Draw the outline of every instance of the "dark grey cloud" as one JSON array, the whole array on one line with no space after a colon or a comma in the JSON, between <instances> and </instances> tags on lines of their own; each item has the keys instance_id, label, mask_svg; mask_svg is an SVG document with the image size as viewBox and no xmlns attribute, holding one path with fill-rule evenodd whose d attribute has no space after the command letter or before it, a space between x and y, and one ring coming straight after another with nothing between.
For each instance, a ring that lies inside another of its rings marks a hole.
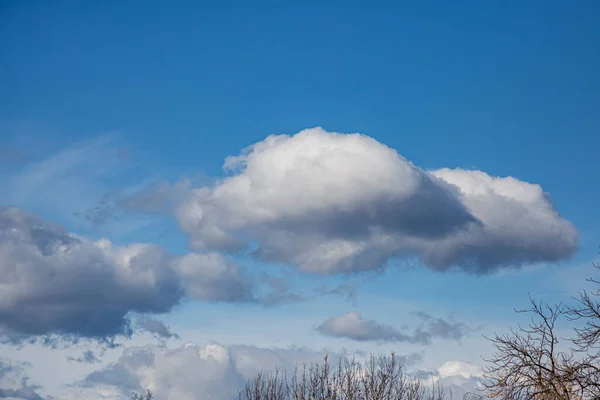
<instances>
[{"instance_id":1,"label":"dark grey cloud","mask_svg":"<svg viewBox=\"0 0 600 400\"><path fill-rule=\"evenodd\" d=\"M315 127L293 135L270 136L246 149L238 156L226 158L224 167L233 173L211 186L195 188L175 212L182 230L188 234L192 247L225 251L240 251L258 243L253 255L264 261L295 266L301 270L316 273L345 273L383 269L391 258L417 258L435 270L461 269L474 274L483 274L502 267L561 260L570 257L576 248L578 235L574 225L562 218L539 186L508 177L502 178L492 177L480 171L446 170L426 171L417 167L390 148L365 135L331 133Z\"/></svg>"},{"instance_id":2,"label":"dark grey cloud","mask_svg":"<svg viewBox=\"0 0 600 400\"><path fill-rule=\"evenodd\" d=\"M176 272L168 268L169 260L162 250L154 246L133 246L121 249L115 248L107 241L92 243L70 234L63 228L15 208L0 209L0 279L7 288L3 296L5 300L0 305L0 328L4 337L10 339L21 334L32 336L40 336L50 334L75 334L83 337L98 338L131 333L130 323L126 316L128 312L167 312L179 301L183 294Z\"/></svg>"},{"instance_id":3,"label":"dark grey cloud","mask_svg":"<svg viewBox=\"0 0 600 400\"><path fill-rule=\"evenodd\" d=\"M365 319L359 312L350 312L345 314L327 319L314 329L325 336L351 339L355 341L392 342L402 342L425 345L429 345L433 339L442 339L459 341L473 330L462 322L431 316L423 312L414 313L421 319L422 323L414 330L400 329L372 320Z\"/></svg>"},{"instance_id":4,"label":"dark grey cloud","mask_svg":"<svg viewBox=\"0 0 600 400\"><path fill-rule=\"evenodd\" d=\"M159 338L164 340L173 338L178 339L179 337L176 333L172 332L169 326L168 326L163 322L155 318L147 316L141 316L136 319L136 328L142 331L147 332Z\"/></svg>"},{"instance_id":5,"label":"dark grey cloud","mask_svg":"<svg viewBox=\"0 0 600 400\"><path fill-rule=\"evenodd\" d=\"M42 342L50 344L55 340L86 338L101 340L119 335L130 336L133 332L128 313L157 314L168 312L185 297L204 301L227 302L254 301L252 283L237 266L229 264L221 255L191 253L181 257L174 257L157 246L149 244L135 244L117 247L107 240L93 242L68 232L63 228L17 208L0 208L0 284L4 288L0 295L0 340L15 343L34 338L42 338Z\"/></svg>"}]
</instances>

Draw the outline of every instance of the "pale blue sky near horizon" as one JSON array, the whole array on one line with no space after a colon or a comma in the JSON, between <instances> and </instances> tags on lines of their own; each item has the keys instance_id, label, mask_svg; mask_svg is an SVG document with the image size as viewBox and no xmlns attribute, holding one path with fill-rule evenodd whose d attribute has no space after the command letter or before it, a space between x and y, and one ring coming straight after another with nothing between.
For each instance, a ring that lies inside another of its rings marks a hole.
<instances>
[{"instance_id":1,"label":"pale blue sky near horizon","mask_svg":"<svg viewBox=\"0 0 600 400\"><path fill-rule=\"evenodd\" d=\"M600 239L599 175L600 121L600 3L593 1L544 1L474 2L332 2L199 2L123 1L88 2L0 1L0 148L21 152L26 162L43 159L68 146L112 132L135 167L113 176L105 187L94 187L98 194L139 184L144 179L158 177L175 182L182 176L200 175L206 180L222 177L224 159L272 134L292 134L317 125L334 132L365 134L388 146L423 169L454 168L479 169L493 176L512 176L520 180L541 185L563 217L574 223L580 233L579 248L572 259L539 268L477 276L459 272L440 273L425 269L388 268L383 275L364 282L356 276L360 298L356 307L335 299L322 300L325 307L316 314L338 314L353 308L365 312L390 298L403 299L445 313L509 323L515 306L526 305L527 292L560 300L570 293L558 278L564 269L584 267L596 258ZM158 219L152 232L139 229L123 234L78 226L72 214L63 212L70 204L44 206L36 198L27 204L13 204L39 213L92 238L114 233L114 242L153 241L178 254L187 251L187 240L171 218ZM185 326L201 312L208 316L198 324L207 324L230 305L194 304L176 310L168 319L176 326ZM288 318L290 310L308 316L321 300L265 310L268 315ZM0 178L20 167L0 152ZM317 278L289 271L299 288L309 287ZM245 260L257 270L274 271L278 268ZM402 317L390 315L386 322L400 327ZM245 304L242 310L259 315L262 309ZM329 282L343 283L346 278L330 277ZM6 205L7 195L0 194L0 205ZM372 316L386 316L380 308ZM479 308L483 298L489 306Z\"/></svg>"}]
</instances>

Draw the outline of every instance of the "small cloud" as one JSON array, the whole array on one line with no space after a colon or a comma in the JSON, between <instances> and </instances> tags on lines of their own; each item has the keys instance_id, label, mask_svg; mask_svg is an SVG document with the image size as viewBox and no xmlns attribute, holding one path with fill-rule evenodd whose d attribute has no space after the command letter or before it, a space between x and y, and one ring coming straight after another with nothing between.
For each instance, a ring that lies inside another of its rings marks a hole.
<instances>
[{"instance_id":1,"label":"small cloud","mask_svg":"<svg viewBox=\"0 0 600 400\"><path fill-rule=\"evenodd\" d=\"M452 360L453 361L446 361L438 370L439 375L441 378L445 378L453 376L461 376L464 378L468 379L473 377L478 378L483 376L483 370L478 366L471 364L465 362Z\"/></svg>"},{"instance_id":2,"label":"small cloud","mask_svg":"<svg viewBox=\"0 0 600 400\"><path fill-rule=\"evenodd\" d=\"M431 316L423 312L414 313L423 321L421 325L411 331L404 329L400 330L373 320L366 320L359 312L351 312L328 319L315 328L320 333L326 336L345 338L357 341L390 342L402 342L425 345L429 345L434 338L459 341L472 330L465 323Z\"/></svg>"},{"instance_id":3,"label":"small cloud","mask_svg":"<svg viewBox=\"0 0 600 400\"><path fill-rule=\"evenodd\" d=\"M169 326L168 326L163 322L157 319L147 316L141 316L136 319L136 326L138 330L143 332L147 332L151 334L160 339L165 340L173 338L177 339L181 338L177 334L172 332Z\"/></svg>"},{"instance_id":4,"label":"small cloud","mask_svg":"<svg viewBox=\"0 0 600 400\"><path fill-rule=\"evenodd\" d=\"M413 333L414 337L419 337L418 342L427 343L433 338L440 338L442 339L460 341L474 329L462 322L451 319L446 319L439 317L434 317L424 312L420 311L412 314L420 318L424 324Z\"/></svg>"},{"instance_id":5,"label":"small cloud","mask_svg":"<svg viewBox=\"0 0 600 400\"><path fill-rule=\"evenodd\" d=\"M350 312L339 316L328 319L314 329L326 336L346 338L357 341L397 342L412 342L412 337L388 325L382 324L372 320L365 320L359 312Z\"/></svg>"},{"instance_id":6,"label":"small cloud","mask_svg":"<svg viewBox=\"0 0 600 400\"><path fill-rule=\"evenodd\" d=\"M93 351L88 349L84 351L82 355L79 357L67 357L67 360L70 361L80 363L91 364L98 363L101 361L100 360Z\"/></svg>"},{"instance_id":7,"label":"small cloud","mask_svg":"<svg viewBox=\"0 0 600 400\"><path fill-rule=\"evenodd\" d=\"M482 400L486 398L478 395L483 388L481 381L483 374L483 370L479 366L465 362L456 360L448 360L436 370L419 370L412 373L415 378L427 384L433 383L438 384L446 390L452 393L452 397L460 399Z\"/></svg>"}]
</instances>

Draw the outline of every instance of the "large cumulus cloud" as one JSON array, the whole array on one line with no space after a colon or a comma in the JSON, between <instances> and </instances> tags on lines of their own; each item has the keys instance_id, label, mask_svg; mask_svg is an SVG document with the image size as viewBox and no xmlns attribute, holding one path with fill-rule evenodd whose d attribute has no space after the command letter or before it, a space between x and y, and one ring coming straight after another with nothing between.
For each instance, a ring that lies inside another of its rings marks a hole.
<instances>
[{"instance_id":1,"label":"large cumulus cloud","mask_svg":"<svg viewBox=\"0 0 600 400\"><path fill-rule=\"evenodd\" d=\"M220 301L235 302L254 301L251 282L237 266L229 264L220 254L189 254L178 258L151 244L134 244L126 246L117 246L107 240L91 241L68 232L63 228L17 208L0 208L0 340L17 342L26 339L55 335L66 337L104 338L132 334L128 314L132 312L156 314L168 312L185 297L206 301Z\"/></svg>"},{"instance_id":2,"label":"large cumulus cloud","mask_svg":"<svg viewBox=\"0 0 600 400\"><path fill-rule=\"evenodd\" d=\"M455 267L475 273L483 273L504 266L559 260L569 257L576 247L577 233L573 225L560 216L541 187L511 178L495 178L480 171L452 170L425 171L414 165L392 149L365 135L331 133L317 128L302 131L295 135L273 135L245 149L240 155L227 158L224 167L233 173L212 186L194 189L191 195L176 211L181 228L190 235L190 242L195 248L235 251L250 247L264 261L293 265L303 270L318 273L347 272L382 268L392 256L417 256L427 265L440 271Z\"/></svg>"}]
</instances>

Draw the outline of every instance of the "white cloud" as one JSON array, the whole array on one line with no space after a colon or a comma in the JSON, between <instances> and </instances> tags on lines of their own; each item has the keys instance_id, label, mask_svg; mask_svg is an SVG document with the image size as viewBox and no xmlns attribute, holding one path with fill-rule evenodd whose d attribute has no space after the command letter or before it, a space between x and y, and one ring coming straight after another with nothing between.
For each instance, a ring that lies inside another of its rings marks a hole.
<instances>
[{"instance_id":1,"label":"white cloud","mask_svg":"<svg viewBox=\"0 0 600 400\"><path fill-rule=\"evenodd\" d=\"M443 270L455 266L474 273L482 273L507 265L516 265L564 259L571 255L576 246L577 232L572 224L560 217L540 187L512 178L493 178L480 171L449 170L425 171L415 166L392 149L365 135L331 133L315 127L293 135L270 136L246 149L238 156L227 158L224 166L234 174L219 181L214 186L195 189L176 212L181 228L190 235L191 245L197 248L235 251L258 243L255 255L264 261L289 264L308 272L325 273L380 269L393 256L417 256L434 269Z\"/></svg>"},{"instance_id":2,"label":"white cloud","mask_svg":"<svg viewBox=\"0 0 600 400\"><path fill-rule=\"evenodd\" d=\"M86 398L92 400L125 397L133 391L141 392L149 389L155 394L157 399L168 399L195 400L201 397L216 400L229 400L234 399L247 380L254 378L261 371L268 374L278 368L287 372L289 378L293 373L295 366L301 366L306 363L322 363L326 352L297 348L264 348L246 345L233 345L227 346L215 343L203 345L190 343L171 349L154 346L133 347L124 350L121 356L113 362L90 373L80 381L57 392L65 399ZM437 369L430 371L417 371L416 376L428 382L434 381L440 383L447 389L452 389L454 397L461 398L463 393L477 390L477 379L481 376L479 367L459 361L449 361ZM367 354L342 352L328 353L334 365L341 356L354 357L360 362L366 359ZM415 353L407 357L406 369L412 367L415 362L419 364L420 358Z\"/></svg>"},{"instance_id":3,"label":"white cloud","mask_svg":"<svg viewBox=\"0 0 600 400\"><path fill-rule=\"evenodd\" d=\"M324 335L343 338L347 338L358 341L374 341L411 342L411 337L407 334L395 329L391 326L379 323L373 320L365 320L359 312L350 312L339 316L330 318L315 328L316 330Z\"/></svg>"},{"instance_id":4,"label":"white cloud","mask_svg":"<svg viewBox=\"0 0 600 400\"><path fill-rule=\"evenodd\" d=\"M512 177L492 177L481 171L440 169L431 173L459 188L461 199L472 214L481 224L463 235L456 235L437 241L435 250L426 255L433 265L442 265L449 262L456 263L463 261L486 265L497 265L518 261L529 263L560 260L570 255L576 248L578 234L573 224L561 218L551 202L547 193L538 185L520 181Z\"/></svg>"},{"instance_id":5,"label":"white cloud","mask_svg":"<svg viewBox=\"0 0 600 400\"><path fill-rule=\"evenodd\" d=\"M175 349L167 349L150 346L146 347L127 349L118 361L90 375L81 382L81 386L87 388L86 394L90 396L99 387L108 390L113 387L125 394L135 391L152 390L158 399L169 399L194 400L200 397L218 400L230 400L235 398L246 381L262 370L269 371L275 367L281 367L292 373L294 365L306 362L321 362L325 352L296 349L271 349L240 345L226 346L214 343L201 346L190 343Z\"/></svg>"},{"instance_id":6,"label":"white cloud","mask_svg":"<svg viewBox=\"0 0 600 400\"><path fill-rule=\"evenodd\" d=\"M466 393L483 394L482 390L484 389L480 381L483 376L483 372L480 366L456 360L450 360L445 362L437 369L429 371L419 371L415 374L418 378L427 383L433 382L440 385L446 392L451 391L452 398L463 399Z\"/></svg>"},{"instance_id":7,"label":"white cloud","mask_svg":"<svg viewBox=\"0 0 600 400\"><path fill-rule=\"evenodd\" d=\"M471 377L479 378L483 377L483 372L481 367L461 361L452 360L444 363L438 370L439 376L442 378L446 378L454 376L461 376L466 379L473 378Z\"/></svg>"}]
</instances>

